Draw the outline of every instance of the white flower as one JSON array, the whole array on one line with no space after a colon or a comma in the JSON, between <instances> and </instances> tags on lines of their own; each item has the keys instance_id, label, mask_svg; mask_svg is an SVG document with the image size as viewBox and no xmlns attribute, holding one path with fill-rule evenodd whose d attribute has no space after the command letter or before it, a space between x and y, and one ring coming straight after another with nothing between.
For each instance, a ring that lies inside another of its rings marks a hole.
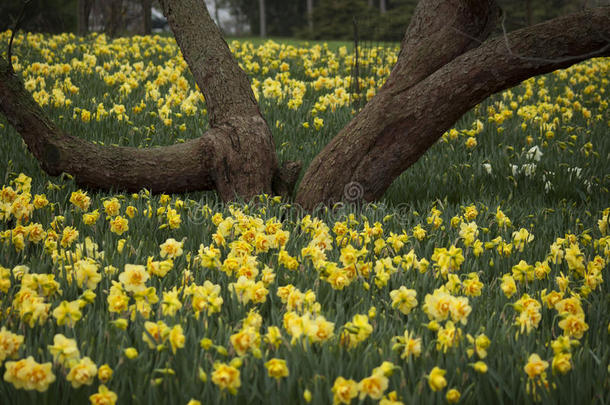
<instances>
[{"instance_id":1,"label":"white flower","mask_svg":"<svg viewBox=\"0 0 610 405\"><path fill-rule=\"evenodd\" d=\"M568 168L567 170L570 175L571 179L573 175L575 175L577 179L578 177L580 180L581 176L582 168L578 167L574 167L572 168Z\"/></svg>"},{"instance_id":2,"label":"white flower","mask_svg":"<svg viewBox=\"0 0 610 405\"><path fill-rule=\"evenodd\" d=\"M539 147L536 145L529 149L529 150L526 155L527 159L530 160L540 161L541 157L543 154Z\"/></svg>"},{"instance_id":3,"label":"white flower","mask_svg":"<svg viewBox=\"0 0 610 405\"><path fill-rule=\"evenodd\" d=\"M590 193L591 193L592 187L592 183L590 181L586 180L584 180L584 184L585 184L587 188L587 192Z\"/></svg>"},{"instance_id":4,"label":"white flower","mask_svg":"<svg viewBox=\"0 0 610 405\"><path fill-rule=\"evenodd\" d=\"M516 165L514 165L510 164L513 177L517 176L520 172L520 170L518 166Z\"/></svg>"},{"instance_id":5,"label":"white flower","mask_svg":"<svg viewBox=\"0 0 610 405\"><path fill-rule=\"evenodd\" d=\"M492 173L492 169L491 164L487 163L483 163L482 165L485 170L488 174L490 174Z\"/></svg>"},{"instance_id":6,"label":"white flower","mask_svg":"<svg viewBox=\"0 0 610 405\"><path fill-rule=\"evenodd\" d=\"M534 174L536 169L536 165L535 163L531 163L529 164L523 164L521 168L521 169L525 174L528 177L532 177Z\"/></svg>"},{"instance_id":7,"label":"white flower","mask_svg":"<svg viewBox=\"0 0 610 405\"><path fill-rule=\"evenodd\" d=\"M553 190L553 186L549 179L548 181L545 173L543 173L542 178L545 184L544 186L545 188L545 192L547 193L552 190ZM548 172L549 175L554 176L554 172Z\"/></svg>"}]
</instances>

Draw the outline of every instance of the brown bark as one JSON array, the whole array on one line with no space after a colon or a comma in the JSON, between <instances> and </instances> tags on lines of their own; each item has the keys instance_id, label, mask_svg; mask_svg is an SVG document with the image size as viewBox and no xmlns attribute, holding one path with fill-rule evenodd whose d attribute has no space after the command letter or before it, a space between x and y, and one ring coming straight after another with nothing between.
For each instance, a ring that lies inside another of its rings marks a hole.
<instances>
[{"instance_id":1,"label":"brown bark","mask_svg":"<svg viewBox=\"0 0 610 405\"><path fill-rule=\"evenodd\" d=\"M93 4L93 0L78 0L77 5L77 34L83 36L87 34L89 30L89 19Z\"/></svg>"},{"instance_id":2,"label":"brown bark","mask_svg":"<svg viewBox=\"0 0 610 405\"><path fill-rule=\"evenodd\" d=\"M513 32L506 36L490 40L464 54L461 50L476 46L478 40L462 40L462 47L439 44L435 61L442 64L443 54L456 58L434 71L426 66L429 52L415 43L408 53L410 40L409 35L403 42L403 51L387 82L380 91L350 123L337 135L312 162L300 183L296 199L304 208L312 208L320 202L327 203L343 199L348 186L356 186L356 197L369 201L379 198L397 176L411 165L463 114L490 95L515 85L527 78L562 68L592 57L610 55L610 8L606 7L564 17ZM457 40L477 35L462 35L466 27L452 26ZM414 18L417 25L424 22L420 19ZM409 27L419 33L418 27ZM454 25L461 19L455 18Z\"/></svg>"},{"instance_id":3,"label":"brown bark","mask_svg":"<svg viewBox=\"0 0 610 405\"><path fill-rule=\"evenodd\" d=\"M316 156L307 170L297 192L297 202L310 208L319 203L327 203L343 199L344 188L354 181L349 177L343 181L332 174L332 167L344 167L348 169L342 173L352 173L385 127L383 114L404 108L393 104L390 96L385 89L391 88L393 92L405 91L418 83L461 54L477 46L488 37L495 26L499 12L494 0L440 1L419 1L402 42L398 61L382 89L348 125ZM360 199L364 196L359 184L355 189L356 194L348 197Z\"/></svg>"},{"instance_id":4,"label":"brown bark","mask_svg":"<svg viewBox=\"0 0 610 405\"><path fill-rule=\"evenodd\" d=\"M141 0L142 12L143 12L142 21L142 29L143 35L150 35L152 31L152 17L151 12L152 4L152 0Z\"/></svg>"},{"instance_id":5,"label":"brown bark","mask_svg":"<svg viewBox=\"0 0 610 405\"><path fill-rule=\"evenodd\" d=\"M409 26L402 41L399 59L386 83L386 87L397 87L405 90L421 81L444 65L463 53L480 45L490 34L495 27L500 11L494 0L452 0L443 2L427 1L420 1L415 10Z\"/></svg>"},{"instance_id":6,"label":"brown bark","mask_svg":"<svg viewBox=\"0 0 610 405\"><path fill-rule=\"evenodd\" d=\"M278 164L272 135L257 105L248 77L235 60L219 29L210 16L204 3L199 0L161 0L162 7L178 43L198 85L204 94L211 127L223 133L215 137L215 159L213 163L216 189L224 200L234 199L236 195L247 198L262 193L271 193L273 177L278 174Z\"/></svg>"},{"instance_id":7,"label":"brown bark","mask_svg":"<svg viewBox=\"0 0 610 405\"><path fill-rule=\"evenodd\" d=\"M108 35L112 37L116 36L119 32L122 27L124 9L123 8L123 0L107 0L107 2L104 2L104 9L105 30Z\"/></svg>"},{"instance_id":8,"label":"brown bark","mask_svg":"<svg viewBox=\"0 0 610 405\"><path fill-rule=\"evenodd\" d=\"M204 95L209 116L211 127L229 125L235 115L252 116L261 116L247 76L239 67L222 36L221 32L211 18L203 2L199 0L160 0L161 5L178 44L199 88Z\"/></svg>"}]
</instances>

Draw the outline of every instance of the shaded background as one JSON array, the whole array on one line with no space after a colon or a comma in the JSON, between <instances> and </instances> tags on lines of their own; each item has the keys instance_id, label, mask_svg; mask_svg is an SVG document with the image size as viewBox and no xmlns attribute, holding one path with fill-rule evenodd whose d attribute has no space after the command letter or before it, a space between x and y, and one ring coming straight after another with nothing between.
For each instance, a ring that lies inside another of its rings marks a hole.
<instances>
[{"instance_id":1,"label":"shaded background","mask_svg":"<svg viewBox=\"0 0 610 405\"><path fill-rule=\"evenodd\" d=\"M354 20L361 39L384 41L400 41L418 0L206 0L210 13L228 36L256 36L291 37L307 39L339 39L350 40L354 38ZM83 34L89 31L103 31L110 35L145 34L168 30L156 1L150 0L30 0L26 5L21 29L26 31L47 32L73 32ZM557 16L574 12L583 8L610 4L610 0L497 0L504 12L504 26L509 31L543 21ZM24 0L4 0L0 6L0 31L11 28L15 19L23 7ZM84 11L89 10L87 18Z\"/></svg>"}]
</instances>

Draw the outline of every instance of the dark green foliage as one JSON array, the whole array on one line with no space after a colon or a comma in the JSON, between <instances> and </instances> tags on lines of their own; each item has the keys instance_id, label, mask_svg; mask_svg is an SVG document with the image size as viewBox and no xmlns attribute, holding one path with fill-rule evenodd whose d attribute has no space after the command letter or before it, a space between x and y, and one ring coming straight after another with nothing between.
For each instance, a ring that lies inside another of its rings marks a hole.
<instances>
[{"instance_id":1,"label":"dark green foliage","mask_svg":"<svg viewBox=\"0 0 610 405\"><path fill-rule=\"evenodd\" d=\"M534 24L563 15L573 13L582 9L583 1L575 0L497 0L504 13L504 25L506 30L510 31ZM590 2L592 7L597 2Z\"/></svg>"},{"instance_id":2,"label":"dark green foliage","mask_svg":"<svg viewBox=\"0 0 610 405\"><path fill-rule=\"evenodd\" d=\"M306 10L306 1L265 0L266 16L266 29L267 35L272 36L289 37L294 35L296 30L307 25ZM227 0L224 4L229 6L235 14L239 13L245 16L252 33L258 34L260 29L260 21L258 1L250 0Z\"/></svg>"},{"instance_id":3,"label":"dark green foliage","mask_svg":"<svg viewBox=\"0 0 610 405\"><path fill-rule=\"evenodd\" d=\"M23 22L21 23L20 28L26 31L57 33L75 31L76 27L76 22L77 0L30 0L25 6ZM19 15L24 5L25 1L21 0L3 0L0 4L0 31L4 31L14 26L14 21Z\"/></svg>"},{"instance_id":4,"label":"dark green foliage","mask_svg":"<svg viewBox=\"0 0 610 405\"><path fill-rule=\"evenodd\" d=\"M309 31L307 20L306 0L283 1L279 0L266 0L267 32L269 36L296 36L309 39L337 39L354 40L353 20L356 19L360 39L379 41L399 41L403 38L405 30L419 0L386 0L386 13L380 13L379 0L374 0L371 8L367 0L314 0L313 32ZM505 31L511 31L531 24L535 24L555 17L579 11L582 7L582 1L576 0L496 0L503 11L503 23ZM253 34L259 33L259 10L257 1L249 0L226 0L224 4L231 7L234 13L245 16ZM499 27L496 34L501 33L503 28Z\"/></svg>"},{"instance_id":5,"label":"dark green foliage","mask_svg":"<svg viewBox=\"0 0 610 405\"><path fill-rule=\"evenodd\" d=\"M409 23L415 9L418 0L395 0L390 5L386 13L378 16L378 29L376 35L372 38L374 39L386 41L399 41L403 38L405 30Z\"/></svg>"},{"instance_id":6,"label":"dark green foliage","mask_svg":"<svg viewBox=\"0 0 610 405\"><path fill-rule=\"evenodd\" d=\"M314 31L312 35L313 39L333 38L340 39L352 39L354 36L353 22L355 18L358 21L365 20L369 11L366 2L362 0L320 0L313 10Z\"/></svg>"}]
</instances>

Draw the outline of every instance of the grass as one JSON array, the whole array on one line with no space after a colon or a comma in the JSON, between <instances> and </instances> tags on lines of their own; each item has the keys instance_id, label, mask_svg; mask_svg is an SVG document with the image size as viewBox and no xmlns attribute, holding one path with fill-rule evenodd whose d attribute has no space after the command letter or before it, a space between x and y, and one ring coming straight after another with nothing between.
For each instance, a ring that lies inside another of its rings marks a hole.
<instances>
[{"instance_id":1,"label":"grass","mask_svg":"<svg viewBox=\"0 0 610 405\"><path fill-rule=\"evenodd\" d=\"M0 118L2 192L0 196L0 327L24 338L15 353L0 343L1 402L82 403L106 387L118 396L118 403L207 403L303 402L310 396L315 404L336 402L332 388L371 378L385 388L376 391L363 383L353 391L366 403L395 397L406 403L446 403L459 390L461 403L610 403L610 303L607 276L610 251L608 199L610 186L607 93L609 59L599 59L528 81L477 106L392 185L382 201L358 207L347 204L320 209L309 216L288 203L264 195L247 203L221 204L213 192L153 197L145 191L134 194L81 191L68 176L46 176L5 118ZM110 40L103 37L40 36L16 37L17 70L46 111L68 132L96 142L144 147L170 144L199 136L207 127L205 107L172 39L160 37ZM251 77L263 113L273 131L280 160L302 159L306 165L355 113L348 94L351 59L347 44L307 46L297 42L230 42L238 60ZM388 74L396 48L364 51L363 90L373 92ZM74 341L80 355L64 361L49 348L60 333ZM32 380L30 390L18 388L37 366L27 363L24 374L14 371L15 362L28 357L51 368ZM275 380L264 365L272 358L285 360L289 375ZM409 310L396 296L402 287L416 292L417 304ZM523 367L536 364L534 353L549 364L543 372L529 378ZM452 317L435 311L434 301L444 294L454 311ZM400 340L408 330L422 347L409 355ZM429 383L434 366L446 371L446 387ZM470 340L484 335L491 341L485 353ZM565 326L567 304L573 305L574 327ZM519 311L528 296L537 300L522 316ZM44 195L50 204L34 208L35 195ZM130 272L144 269L149 279L142 283ZM129 229L122 233L111 225L127 219ZM157 336L151 323L160 321L168 328ZM551 290L562 296L562 305L547 300ZM72 318L61 310L63 301L73 303ZM106 363L113 371L111 379L97 370ZM573 344L554 351L562 335ZM459 313L456 308L465 298L471 311ZM101 216L91 224L84 215L97 211ZM484 361L486 373L477 372L473 364ZM218 292L203 289L206 281L219 287ZM127 357L126 348L136 348L136 358ZM96 366L87 368L82 358L89 357ZM56 381L45 384L51 372ZM37 241L37 223L43 232Z\"/></svg>"}]
</instances>

